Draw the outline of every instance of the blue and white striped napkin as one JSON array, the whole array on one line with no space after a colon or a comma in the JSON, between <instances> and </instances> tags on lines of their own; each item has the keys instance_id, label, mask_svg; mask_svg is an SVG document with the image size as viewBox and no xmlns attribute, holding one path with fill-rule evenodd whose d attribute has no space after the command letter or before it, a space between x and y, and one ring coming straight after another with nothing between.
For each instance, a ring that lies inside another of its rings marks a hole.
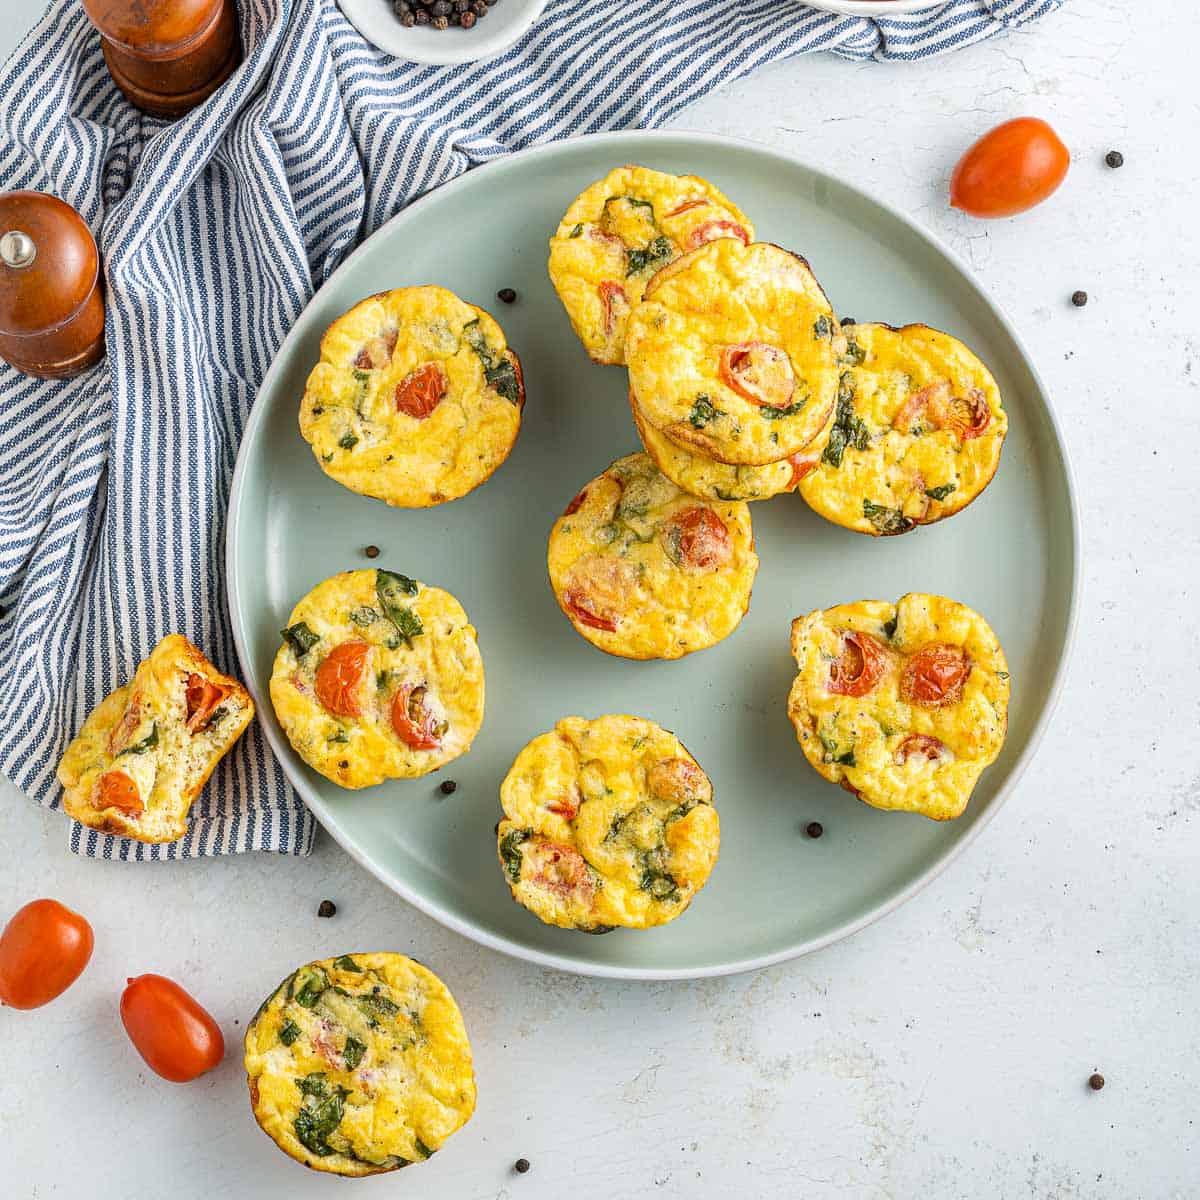
<instances>
[{"instance_id":1,"label":"blue and white striped napkin","mask_svg":"<svg viewBox=\"0 0 1200 1200\"><path fill-rule=\"evenodd\" d=\"M59 807L56 761L86 715L169 632L184 632L226 670L237 671L223 580L224 523L230 480L244 421L269 362L307 301L353 246L415 197L476 165L533 143L600 129L659 126L712 87L789 56L824 49L855 59L913 59L959 47L1042 16L1062 0L951 0L923 15L875 20L838 17L785 0L555 0L539 22L511 51L485 65L425 67L398 61L366 44L330 0L239 0L245 63L208 103L171 125L132 110L108 79L97 37L77 0L53 0L46 14L0 73L0 190L32 188L57 194L78 209L97 236L105 262L108 356L104 363L76 381L38 382L0 365L0 769L43 806ZM88 856L165 859L259 850L305 855L312 847L313 822L254 727L218 770L195 806L187 835L177 844L149 847L72 826L70 847Z\"/></svg>"}]
</instances>

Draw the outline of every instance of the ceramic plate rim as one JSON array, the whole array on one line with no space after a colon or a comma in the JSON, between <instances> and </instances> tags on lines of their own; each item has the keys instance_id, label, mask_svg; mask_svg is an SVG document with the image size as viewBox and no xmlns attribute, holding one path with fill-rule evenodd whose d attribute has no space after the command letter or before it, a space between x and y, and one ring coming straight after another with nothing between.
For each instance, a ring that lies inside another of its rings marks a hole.
<instances>
[{"instance_id":1,"label":"ceramic plate rim","mask_svg":"<svg viewBox=\"0 0 1200 1200\"><path fill-rule=\"evenodd\" d=\"M1072 558L1067 615L1061 649L1043 708L1015 764L986 809L963 836L897 892L854 919L826 933L761 955L701 966L663 969L590 962L541 950L489 932L417 892L386 867L359 850L340 829L338 819L303 776L289 769L284 736L265 720L259 723L288 780L320 823L349 855L400 897L442 925L483 946L538 965L579 975L629 980L662 981L707 978L753 971L814 952L854 934L900 907L934 880L977 839L1016 788L1040 745L1060 700L1075 640L1082 568L1080 516L1074 473L1060 423L1044 383L1013 323L967 264L934 234L871 192L811 165L800 157L756 141L698 132L627 130L572 138L524 149L474 169L414 200L359 245L321 286L325 289L351 270L374 238L395 223L409 220L413 211L464 185L469 178L513 162L557 154L563 147L585 142L598 146L643 139L650 149L656 141L687 143L706 148L746 149L811 173L814 177L859 193L949 260L973 288L1010 339L1036 387L1055 438L1065 486ZM300 322L298 317L265 375L244 428L231 486L225 556L228 604L237 655L244 680L260 710L265 711L270 699L256 687L240 613L242 593L235 563L241 523L242 501L247 485L247 453L267 409L256 398L267 391L282 368Z\"/></svg>"}]
</instances>

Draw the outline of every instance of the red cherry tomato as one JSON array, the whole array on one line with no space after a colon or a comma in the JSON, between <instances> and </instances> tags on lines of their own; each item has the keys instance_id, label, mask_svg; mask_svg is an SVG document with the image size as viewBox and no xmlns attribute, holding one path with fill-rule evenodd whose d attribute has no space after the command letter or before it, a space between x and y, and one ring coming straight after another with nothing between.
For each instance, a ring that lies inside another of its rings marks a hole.
<instances>
[{"instance_id":1,"label":"red cherry tomato","mask_svg":"<svg viewBox=\"0 0 1200 1200\"><path fill-rule=\"evenodd\" d=\"M827 685L829 692L854 697L862 697L871 691L882 675L887 663L887 656L884 647L872 635L856 632L848 632L844 636L841 656L830 665L830 677Z\"/></svg>"},{"instance_id":2,"label":"red cherry tomato","mask_svg":"<svg viewBox=\"0 0 1200 1200\"><path fill-rule=\"evenodd\" d=\"M907 702L930 706L957 702L961 696L965 682L971 671L971 663L963 648L940 643L933 643L925 647L911 657L905 665L900 687L901 696Z\"/></svg>"},{"instance_id":3,"label":"red cherry tomato","mask_svg":"<svg viewBox=\"0 0 1200 1200\"><path fill-rule=\"evenodd\" d=\"M711 241L726 237L735 238L747 246L750 241L750 235L742 225L727 219L715 219L704 222L691 231L686 242L688 250L694 250Z\"/></svg>"},{"instance_id":4,"label":"red cherry tomato","mask_svg":"<svg viewBox=\"0 0 1200 1200\"><path fill-rule=\"evenodd\" d=\"M26 905L15 913L0 935L0 1003L19 1009L33 1009L46 1004L64 992L82 973L92 955L94 936L90 924L81 916L52 899L38 899Z\"/></svg>"},{"instance_id":5,"label":"red cherry tomato","mask_svg":"<svg viewBox=\"0 0 1200 1200\"><path fill-rule=\"evenodd\" d=\"M929 761L938 761L943 755L945 751L945 746L940 740L929 735L917 734L910 734L900 744L895 751L894 760L897 765L903 765L910 757L915 756L923 757Z\"/></svg>"},{"instance_id":6,"label":"red cherry tomato","mask_svg":"<svg viewBox=\"0 0 1200 1200\"><path fill-rule=\"evenodd\" d=\"M427 363L401 380L394 391L397 410L419 420L427 419L447 395L449 385L445 371L439 363Z\"/></svg>"},{"instance_id":7,"label":"red cherry tomato","mask_svg":"<svg viewBox=\"0 0 1200 1200\"><path fill-rule=\"evenodd\" d=\"M629 306L626 292L621 285L613 281L604 281L599 284L597 289L603 307L604 319L604 329L606 336L611 336L614 330L617 319L627 311Z\"/></svg>"},{"instance_id":8,"label":"red cherry tomato","mask_svg":"<svg viewBox=\"0 0 1200 1200\"><path fill-rule=\"evenodd\" d=\"M583 625L603 631L610 632L615 632L617 626L614 618L595 612L589 605L590 601L582 594L573 590L569 590L564 593L563 600L568 611Z\"/></svg>"},{"instance_id":9,"label":"red cherry tomato","mask_svg":"<svg viewBox=\"0 0 1200 1200\"><path fill-rule=\"evenodd\" d=\"M220 1029L210 1015L182 988L171 980L156 974L147 974L128 980L120 1004L122 1022L133 1044L149 1067L160 1076L172 1082L188 1082L216 1066L224 1056L224 1040Z\"/></svg>"},{"instance_id":10,"label":"red cherry tomato","mask_svg":"<svg viewBox=\"0 0 1200 1200\"><path fill-rule=\"evenodd\" d=\"M714 571L729 561L732 555L729 533L725 523L709 508L697 506L677 513L668 526L668 540L674 540L678 550L678 562L691 570Z\"/></svg>"},{"instance_id":11,"label":"red cherry tomato","mask_svg":"<svg viewBox=\"0 0 1200 1200\"><path fill-rule=\"evenodd\" d=\"M314 679L316 695L321 704L331 713L338 716L357 717L362 715L362 703L358 692L370 650L369 644L362 641L349 641L335 646L318 667Z\"/></svg>"},{"instance_id":12,"label":"red cherry tomato","mask_svg":"<svg viewBox=\"0 0 1200 1200\"><path fill-rule=\"evenodd\" d=\"M719 371L722 382L746 400L763 407L786 408L791 402L795 387L795 378L789 357L782 349L766 343L753 341L723 347L720 359Z\"/></svg>"},{"instance_id":13,"label":"red cherry tomato","mask_svg":"<svg viewBox=\"0 0 1200 1200\"><path fill-rule=\"evenodd\" d=\"M139 815L146 809L135 782L125 771L114 769L103 774L98 780L97 789L96 807L100 809L113 808L132 815Z\"/></svg>"},{"instance_id":14,"label":"red cherry tomato","mask_svg":"<svg viewBox=\"0 0 1200 1200\"><path fill-rule=\"evenodd\" d=\"M224 699L224 690L198 674L190 673L187 680L186 695L187 716L186 725L187 732L194 732L205 727L218 704Z\"/></svg>"},{"instance_id":15,"label":"red cherry tomato","mask_svg":"<svg viewBox=\"0 0 1200 1200\"><path fill-rule=\"evenodd\" d=\"M952 206L977 217L991 218L1012 216L1033 207L1046 199L1061 185L1070 165L1070 153L1049 124L1039 118L1021 117L1004 123L987 133L968 149L956 167L951 180L950 197Z\"/></svg>"},{"instance_id":16,"label":"red cherry tomato","mask_svg":"<svg viewBox=\"0 0 1200 1200\"><path fill-rule=\"evenodd\" d=\"M408 684L401 687L394 697L391 708L391 722L396 733L410 748L422 750L437 749L441 744L441 738L437 730L436 716L425 706L426 687Z\"/></svg>"}]
</instances>

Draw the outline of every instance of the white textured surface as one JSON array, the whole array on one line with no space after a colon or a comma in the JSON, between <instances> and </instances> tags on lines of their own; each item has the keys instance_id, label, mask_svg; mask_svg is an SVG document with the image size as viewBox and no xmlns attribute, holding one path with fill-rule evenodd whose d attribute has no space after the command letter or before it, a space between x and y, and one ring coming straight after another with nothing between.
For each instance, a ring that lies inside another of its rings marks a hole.
<instances>
[{"instance_id":1,"label":"white textured surface","mask_svg":"<svg viewBox=\"0 0 1200 1200\"><path fill-rule=\"evenodd\" d=\"M1107 0L1077 0L1029 32L924 65L885 68L809 57L714 94L677 123L767 141L852 178L915 214L972 261L1032 347L1067 430L1084 508L1085 582L1079 643L1064 699L1035 765L980 841L915 901L847 943L752 976L676 985L623 985L549 974L479 949L406 907L322 836L310 861L253 858L139 866L85 862L67 853L64 823L0 784L0 916L43 893L85 911L97 929L96 957L81 982L50 1007L29 1014L0 1009L0 1115L5 1197L285 1197L328 1195L343 1188L287 1162L253 1126L236 1053L242 1027L267 989L299 961L347 949L387 946L415 953L445 977L464 1009L475 1048L481 1101L475 1119L427 1166L354 1185L356 1192L463 1200L629 1197L889 1197L1188 1198L1200 1195L1197 1069L1200 1053L1200 745L1197 489L1200 454L1200 246L1195 223L1200 117L1193 60L1200 19L1189 6L1145 0L1126 13ZM1048 206L1009 223L979 224L945 209L946 180L958 152L993 122L1027 112L1050 118L1076 154L1067 184ZM150 969L184 980L222 1023L231 1050L218 1072L184 1088L149 1076L127 1042L116 1009L123 978ZM34 18L38 0L16 0L21 18L0 28L1 53ZM314 917L324 896L340 905L332 921ZM1119 172L1101 162L1113 146L1128 160ZM1109 1080L1100 1094L1085 1085L1094 1068ZM1067 301L1077 287L1093 298L1081 311ZM521 1154L534 1164L525 1177L509 1170ZM797 869L822 843L798 845Z\"/></svg>"}]
</instances>

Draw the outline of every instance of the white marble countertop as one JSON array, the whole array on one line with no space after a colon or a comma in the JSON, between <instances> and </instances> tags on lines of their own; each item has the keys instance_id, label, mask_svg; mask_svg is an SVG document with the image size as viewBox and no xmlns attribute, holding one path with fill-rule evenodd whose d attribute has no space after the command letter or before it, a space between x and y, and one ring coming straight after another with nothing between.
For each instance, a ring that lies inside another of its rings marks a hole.
<instances>
[{"instance_id":1,"label":"white marble countertop","mask_svg":"<svg viewBox=\"0 0 1200 1200\"><path fill-rule=\"evenodd\" d=\"M1062 418L1078 477L1084 520L1084 583L1080 635L1065 695L1035 764L982 838L922 895L846 943L754 975L687 984L628 985L553 974L498 956L440 928L392 895L323 835L311 860L249 858L138 866L82 861L68 854L64 821L0 785L0 921L26 899L51 894L91 917L98 938L91 968L65 998L36 1013L0 1010L0 1129L4 1197L289 1197L331 1195L340 1185L304 1171L275 1151L250 1120L236 1046L267 981L317 954L376 944L413 951L439 969L467 1013L481 1086L477 1116L434 1161L416 1170L355 1185L355 1191L457 1200L622 1200L626 1197L898 1197L1179 1198L1200 1196L1200 931L1200 504L1200 242L1196 230L1200 106L1194 62L1200 19L1191 6L1145 0L1125 12L1108 0L1076 0L1031 30L923 65L885 66L811 57L756 74L687 111L677 125L741 135L787 149L887 196L968 256L1032 349ZM1048 117L1074 149L1075 165L1053 202L1013 222L979 224L946 209L946 182L957 153L995 121L1027 112ZM118 1022L117 1001L125 976L151 970L189 980L223 1026L230 1050L218 1071L184 1088L145 1071ZM10 0L0 39L4 55L40 10L40 0ZM338 902L335 919L316 919L322 897ZM1119 172L1102 163L1110 147L1127 156ZM1094 1069L1109 1081L1101 1093L1086 1087ZM1079 287L1092 297L1082 310L1067 299ZM527 1176L510 1170L519 1155L533 1162Z\"/></svg>"}]
</instances>

